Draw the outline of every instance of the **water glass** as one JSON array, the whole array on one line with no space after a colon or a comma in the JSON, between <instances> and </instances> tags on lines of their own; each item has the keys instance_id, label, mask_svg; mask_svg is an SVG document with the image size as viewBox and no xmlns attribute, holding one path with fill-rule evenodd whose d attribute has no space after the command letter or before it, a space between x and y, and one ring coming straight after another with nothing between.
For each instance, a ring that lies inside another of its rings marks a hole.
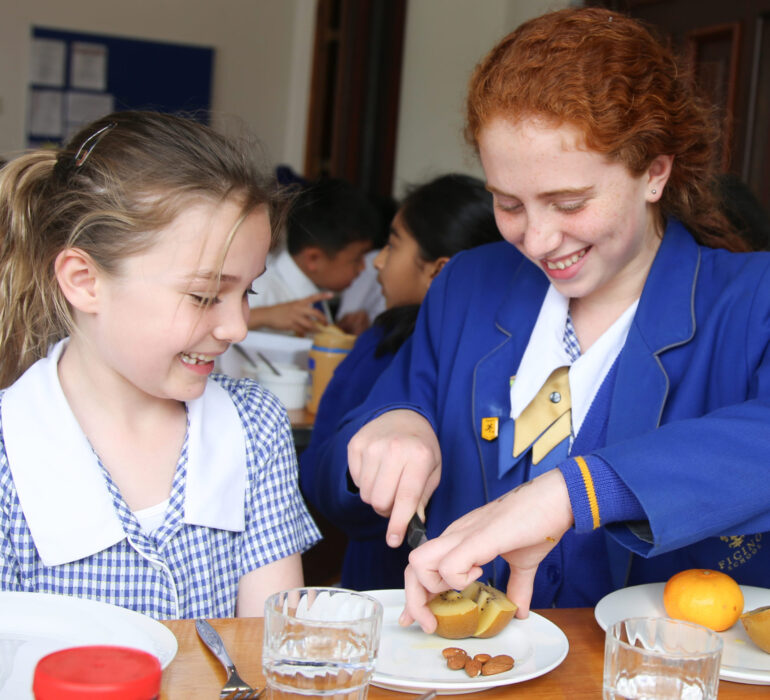
<instances>
[{"instance_id":1,"label":"water glass","mask_svg":"<svg viewBox=\"0 0 770 700\"><path fill-rule=\"evenodd\" d=\"M607 628L605 645L603 691L604 700L632 699L637 700L656 699L716 700L723 640L719 634L701 625L667 618L639 617L620 621Z\"/></svg>"},{"instance_id":2,"label":"water glass","mask_svg":"<svg viewBox=\"0 0 770 700\"><path fill-rule=\"evenodd\" d=\"M332 698L336 700L365 700L379 645L383 611L381 603L369 595L344 589L308 587L279 592L269 598L265 605L263 656L263 670L267 683L267 699L284 700L314 697Z\"/></svg>"}]
</instances>

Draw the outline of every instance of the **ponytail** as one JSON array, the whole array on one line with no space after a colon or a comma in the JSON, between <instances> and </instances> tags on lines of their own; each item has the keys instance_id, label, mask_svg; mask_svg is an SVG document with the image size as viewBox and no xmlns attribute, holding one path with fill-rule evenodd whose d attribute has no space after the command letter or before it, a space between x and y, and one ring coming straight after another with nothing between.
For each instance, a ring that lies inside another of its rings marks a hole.
<instances>
[{"instance_id":1,"label":"ponytail","mask_svg":"<svg viewBox=\"0 0 770 700\"><path fill-rule=\"evenodd\" d=\"M62 315L62 308L66 308L53 274L53 265L58 246L52 245L43 234L46 205L50 179L56 159L55 151L41 150L24 155L10 162L0 170L0 389L9 386L34 362L45 355L51 343L67 335L66 311Z\"/></svg>"}]
</instances>

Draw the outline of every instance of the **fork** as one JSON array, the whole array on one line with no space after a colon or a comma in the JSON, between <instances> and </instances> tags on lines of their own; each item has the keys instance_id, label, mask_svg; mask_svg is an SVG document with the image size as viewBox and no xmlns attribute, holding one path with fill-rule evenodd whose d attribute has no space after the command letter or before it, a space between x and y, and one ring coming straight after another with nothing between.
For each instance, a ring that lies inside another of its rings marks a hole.
<instances>
[{"instance_id":1,"label":"fork","mask_svg":"<svg viewBox=\"0 0 770 700\"><path fill-rule=\"evenodd\" d=\"M226 695L223 700L256 700L262 697L265 692L265 689L258 691L255 688L250 691L246 690L242 691L234 691L231 693Z\"/></svg>"},{"instance_id":2,"label":"fork","mask_svg":"<svg viewBox=\"0 0 770 700\"><path fill-rule=\"evenodd\" d=\"M223 665L228 673L227 679L220 693L220 699L235 700L255 700L261 697L264 692L250 686L240 677L224 646L222 639L216 631L206 620L198 619L196 623L196 630L201 639Z\"/></svg>"},{"instance_id":3,"label":"fork","mask_svg":"<svg viewBox=\"0 0 770 700\"><path fill-rule=\"evenodd\" d=\"M263 697L265 689L259 691L255 688L250 691L246 690L240 691L234 691L224 696L219 696L225 700L256 700Z\"/></svg>"}]
</instances>

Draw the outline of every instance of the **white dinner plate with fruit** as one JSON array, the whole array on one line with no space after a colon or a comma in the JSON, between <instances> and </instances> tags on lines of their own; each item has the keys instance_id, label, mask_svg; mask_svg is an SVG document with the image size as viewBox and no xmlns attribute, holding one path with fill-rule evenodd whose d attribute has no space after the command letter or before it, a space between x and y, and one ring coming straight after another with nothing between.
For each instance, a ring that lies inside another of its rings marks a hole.
<instances>
[{"instance_id":1,"label":"white dinner plate with fruit","mask_svg":"<svg viewBox=\"0 0 770 700\"><path fill-rule=\"evenodd\" d=\"M569 645L565 634L554 623L531 611L527 620L514 619L496 636L489 638L446 639L433 634L425 634L416 623L405 629L397 623L404 606L404 590L372 590L367 592L382 603L384 612L381 641L374 674L371 681L373 685L400 692L419 693L434 689L441 695L463 694L525 681L547 673L559 665L567 655ZM462 670L450 670L441 651L448 647L461 647L471 656L484 653L494 656L505 654L514 658L512 670L494 675L471 678Z\"/></svg>"},{"instance_id":2,"label":"white dinner plate with fruit","mask_svg":"<svg viewBox=\"0 0 770 700\"><path fill-rule=\"evenodd\" d=\"M749 638L740 620L727 630L721 633L724 643L719 679L750 684L770 685L770 655L757 647ZM595 617L600 626L606 630L608 626L628 617L645 616L666 616L663 600L663 590L666 583L655 583L633 586L615 591L603 597L595 607ZM744 612L763 606L770 605L770 589L740 585L744 598Z\"/></svg>"}]
</instances>

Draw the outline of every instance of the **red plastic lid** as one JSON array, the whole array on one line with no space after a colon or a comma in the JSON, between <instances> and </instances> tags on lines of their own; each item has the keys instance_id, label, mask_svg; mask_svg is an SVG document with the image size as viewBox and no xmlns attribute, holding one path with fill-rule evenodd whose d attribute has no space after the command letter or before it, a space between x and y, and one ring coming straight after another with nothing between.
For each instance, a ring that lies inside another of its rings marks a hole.
<instances>
[{"instance_id":1,"label":"red plastic lid","mask_svg":"<svg viewBox=\"0 0 770 700\"><path fill-rule=\"evenodd\" d=\"M85 646L61 650L50 654L39 660L34 673L33 690L36 700L82 700L86 698L99 698L103 700L151 700L159 695L161 676L160 661L154 656L141 650L116 646Z\"/></svg>"}]
</instances>

